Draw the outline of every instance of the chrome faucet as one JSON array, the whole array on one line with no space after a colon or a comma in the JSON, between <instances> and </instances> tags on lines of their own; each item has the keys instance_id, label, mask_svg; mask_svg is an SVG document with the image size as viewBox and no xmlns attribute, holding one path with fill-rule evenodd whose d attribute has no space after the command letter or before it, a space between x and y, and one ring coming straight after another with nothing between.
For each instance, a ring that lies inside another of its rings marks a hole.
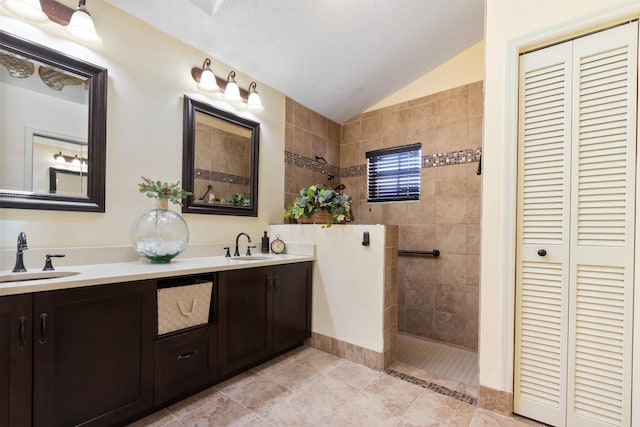
<instances>
[{"instance_id":1,"label":"chrome faucet","mask_svg":"<svg viewBox=\"0 0 640 427\"><path fill-rule=\"evenodd\" d=\"M240 256L239 249L239 238L244 235L245 236L247 237L248 241L248 243L252 243L251 242L250 236L246 233L242 232L237 235L235 243L235 249L234 256Z\"/></svg>"},{"instance_id":2,"label":"chrome faucet","mask_svg":"<svg viewBox=\"0 0 640 427\"><path fill-rule=\"evenodd\" d=\"M16 262L12 272L25 272L27 271L24 265L23 258L23 251L28 249L27 242L26 234L24 232L20 232L17 239L17 243Z\"/></svg>"}]
</instances>

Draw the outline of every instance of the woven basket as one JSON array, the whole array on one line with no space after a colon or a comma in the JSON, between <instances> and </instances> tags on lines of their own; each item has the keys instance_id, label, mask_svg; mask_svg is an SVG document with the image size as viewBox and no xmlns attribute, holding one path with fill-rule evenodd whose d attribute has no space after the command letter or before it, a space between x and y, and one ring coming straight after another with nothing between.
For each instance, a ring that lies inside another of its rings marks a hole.
<instances>
[{"instance_id":1,"label":"woven basket","mask_svg":"<svg viewBox=\"0 0 640 427\"><path fill-rule=\"evenodd\" d=\"M203 282L191 285L179 286L158 289L157 293L158 313L158 335L198 325L207 323L209 318L212 288L212 282Z\"/></svg>"},{"instance_id":2,"label":"woven basket","mask_svg":"<svg viewBox=\"0 0 640 427\"><path fill-rule=\"evenodd\" d=\"M330 213L326 211L319 212L315 212L310 216L301 215L296 221L300 224L325 224L330 223Z\"/></svg>"}]
</instances>

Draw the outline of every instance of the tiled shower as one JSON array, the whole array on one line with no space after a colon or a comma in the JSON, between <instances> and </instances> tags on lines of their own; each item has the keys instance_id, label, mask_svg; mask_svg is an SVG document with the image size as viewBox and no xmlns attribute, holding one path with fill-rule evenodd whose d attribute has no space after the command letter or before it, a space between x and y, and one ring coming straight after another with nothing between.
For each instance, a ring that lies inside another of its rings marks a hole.
<instances>
[{"instance_id":1,"label":"tiled shower","mask_svg":"<svg viewBox=\"0 0 640 427\"><path fill-rule=\"evenodd\" d=\"M286 106L286 203L292 201L300 187L314 183L345 184L345 192L353 197L355 221L362 224L395 224L399 226L398 248L402 250L440 251L440 257L402 256L398 259L398 332L476 352L478 343L479 274L481 177L478 173L482 143L483 85L480 81L388 107L360 114L341 126L289 99ZM366 204L366 151L410 144L422 142L421 196L418 202ZM325 158L328 162L316 161L316 155Z\"/></svg>"}]
</instances>

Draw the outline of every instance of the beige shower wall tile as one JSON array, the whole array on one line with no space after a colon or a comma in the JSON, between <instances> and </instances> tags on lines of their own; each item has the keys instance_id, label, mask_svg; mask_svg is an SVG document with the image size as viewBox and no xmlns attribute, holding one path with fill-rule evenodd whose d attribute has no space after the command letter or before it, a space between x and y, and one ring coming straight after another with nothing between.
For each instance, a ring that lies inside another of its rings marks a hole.
<instances>
[{"instance_id":1,"label":"beige shower wall tile","mask_svg":"<svg viewBox=\"0 0 640 427\"><path fill-rule=\"evenodd\" d=\"M468 120L469 115L469 105L468 86L462 86L460 87L449 90L442 98L438 100L439 106L439 115L441 123L447 123L459 121L464 121Z\"/></svg>"},{"instance_id":2,"label":"beige shower wall tile","mask_svg":"<svg viewBox=\"0 0 640 427\"><path fill-rule=\"evenodd\" d=\"M293 152L299 155L311 158L313 158L313 135L302 127L296 126L294 130Z\"/></svg>"},{"instance_id":3,"label":"beige shower wall tile","mask_svg":"<svg viewBox=\"0 0 640 427\"><path fill-rule=\"evenodd\" d=\"M468 165L457 165L453 166L447 166L443 167L427 168L435 170L435 175L436 195L463 195L467 194L467 178L464 173L465 172L464 167Z\"/></svg>"},{"instance_id":4,"label":"beige shower wall tile","mask_svg":"<svg viewBox=\"0 0 640 427\"><path fill-rule=\"evenodd\" d=\"M361 138L364 139L378 138L382 137L383 122L382 115L375 115L365 118L363 118L361 124Z\"/></svg>"},{"instance_id":5,"label":"beige shower wall tile","mask_svg":"<svg viewBox=\"0 0 640 427\"><path fill-rule=\"evenodd\" d=\"M293 123L289 122L285 123L285 151L292 152L293 154L294 150L295 125L294 127Z\"/></svg>"},{"instance_id":6,"label":"beige shower wall tile","mask_svg":"<svg viewBox=\"0 0 640 427\"><path fill-rule=\"evenodd\" d=\"M369 204L364 201L360 200L359 202L354 203L354 209L355 223L362 224L379 224L383 223L382 218L382 213L383 207L379 204L375 204L373 203Z\"/></svg>"},{"instance_id":7,"label":"beige shower wall tile","mask_svg":"<svg viewBox=\"0 0 640 427\"><path fill-rule=\"evenodd\" d=\"M438 195L435 199L435 220L436 224L453 223L466 223L466 211L467 197L464 195L448 195Z\"/></svg>"},{"instance_id":8,"label":"beige shower wall tile","mask_svg":"<svg viewBox=\"0 0 640 427\"><path fill-rule=\"evenodd\" d=\"M467 273L466 284L473 286L479 286L480 266L480 255L467 255L466 260L466 269Z\"/></svg>"},{"instance_id":9,"label":"beige shower wall tile","mask_svg":"<svg viewBox=\"0 0 640 427\"><path fill-rule=\"evenodd\" d=\"M359 142L361 139L361 123L359 120L357 121L347 123L342 126L342 134L341 143L346 144L355 142Z\"/></svg>"},{"instance_id":10,"label":"beige shower wall tile","mask_svg":"<svg viewBox=\"0 0 640 427\"><path fill-rule=\"evenodd\" d=\"M467 242L468 238L467 233L467 224L437 224L435 227L435 246L444 253L449 254L467 254Z\"/></svg>"},{"instance_id":11,"label":"beige shower wall tile","mask_svg":"<svg viewBox=\"0 0 640 427\"><path fill-rule=\"evenodd\" d=\"M404 250L431 250L436 247L435 224L404 224L399 226L398 243L398 248Z\"/></svg>"},{"instance_id":12,"label":"beige shower wall tile","mask_svg":"<svg viewBox=\"0 0 640 427\"><path fill-rule=\"evenodd\" d=\"M483 143L483 118L474 118L468 120L468 136L466 144L461 148L473 148L482 147Z\"/></svg>"},{"instance_id":13,"label":"beige shower wall tile","mask_svg":"<svg viewBox=\"0 0 640 427\"><path fill-rule=\"evenodd\" d=\"M288 123L294 123L295 119L295 101L288 97L285 97L285 122Z\"/></svg>"},{"instance_id":14,"label":"beige shower wall tile","mask_svg":"<svg viewBox=\"0 0 640 427\"><path fill-rule=\"evenodd\" d=\"M466 260L466 255L449 254L442 252L437 261L435 271L434 281L437 283L465 284L467 279Z\"/></svg>"},{"instance_id":15,"label":"beige shower wall tile","mask_svg":"<svg viewBox=\"0 0 640 427\"><path fill-rule=\"evenodd\" d=\"M295 116L294 123L296 126L306 130L311 130L311 123L313 111L309 109L301 104L295 102Z\"/></svg>"},{"instance_id":16,"label":"beige shower wall tile","mask_svg":"<svg viewBox=\"0 0 640 427\"><path fill-rule=\"evenodd\" d=\"M311 115L311 124L310 128L311 132L321 137L326 140L328 138L328 134L329 130L328 125L329 120L325 117L318 113L312 110Z\"/></svg>"},{"instance_id":17,"label":"beige shower wall tile","mask_svg":"<svg viewBox=\"0 0 640 427\"><path fill-rule=\"evenodd\" d=\"M480 224L466 224L467 234L467 254L472 255L480 255L481 232L481 228Z\"/></svg>"},{"instance_id":18,"label":"beige shower wall tile","mask_svg":"<svg viewBox=\"0 0 640 427\"><path fill-rule=\"evenodd\" d=\"M479 81L468 85L469 97L469 118L483 118L483 106L484 102L483 81Z\"/></svg>"},{"instance_id":19,"label":"beige shower wall tile","mask_svg":"<svg viewBox=\"0 0 640 427\"><path fill-rule=\"evenodd\" d=\"M482 204L482 200L480 195L475 194L467 196L466 211L466 218L465 222L469 224L479 224L481 220Z\"/></svg>"},{"instance_id":20,"label":"beige shower wall tile","mask_svg":"<svg viewBox=\"0 0 640 427\"><path fill-rule=\"evenodd\" d=\"M338 123L335 122L331 120L328 120L328 135L327 137L328 141L340 144L341 142L341 136L342 126Z\"/></svg>"},{"instance_id":21,"label":"beige shower wall tile","mask_svg":"<svg viewBox=\"0 0 640 427\"><path fill-rule=\"evenodd\" d=\"M433 148L434 153L442 153L454 151L466 148L468 145L468 120L459 120L457 121L444 123L439 125L436 129L436 141L434 149Z\"/></svg>"},{"instance_id":22,"label":"beige shower wall tile","mask_svg":"<svg viewBox=\"0 0 640 427\"><path fill-rule=\"evenodd\" d=\"M341 149L340 153L341 167L345 167L358 166L362 163L359 157L359 142L355 142L347 143L343 142L340 147Z\"/></svg>"}]
</instances>

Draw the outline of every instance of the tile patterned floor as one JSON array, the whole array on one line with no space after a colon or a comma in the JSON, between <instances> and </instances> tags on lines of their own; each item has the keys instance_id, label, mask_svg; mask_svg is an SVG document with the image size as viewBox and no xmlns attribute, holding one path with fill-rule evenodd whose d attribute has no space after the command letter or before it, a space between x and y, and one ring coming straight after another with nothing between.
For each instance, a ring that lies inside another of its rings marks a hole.
<instances>
[{"instance_id":1,"label":"tile patterned floor","mask_svg":"<svg viewBox=\"0 0 640 427\"><path fill-rule=\"evenodd\" d=\"M217 385L136 422L132 426L182 427L187 426L245 426L249 427L312 426L383 426L406 427L429 426L467 426L477 427L504 426L523 427L537 424L521 418L509 418L480 409L476 406L436 392L388 374L370 369L309 347L302 347ZM405 365L397 364L392 367L395 371L416 376L420 375L420 371Z\"/></svg>"}]
</instances>

